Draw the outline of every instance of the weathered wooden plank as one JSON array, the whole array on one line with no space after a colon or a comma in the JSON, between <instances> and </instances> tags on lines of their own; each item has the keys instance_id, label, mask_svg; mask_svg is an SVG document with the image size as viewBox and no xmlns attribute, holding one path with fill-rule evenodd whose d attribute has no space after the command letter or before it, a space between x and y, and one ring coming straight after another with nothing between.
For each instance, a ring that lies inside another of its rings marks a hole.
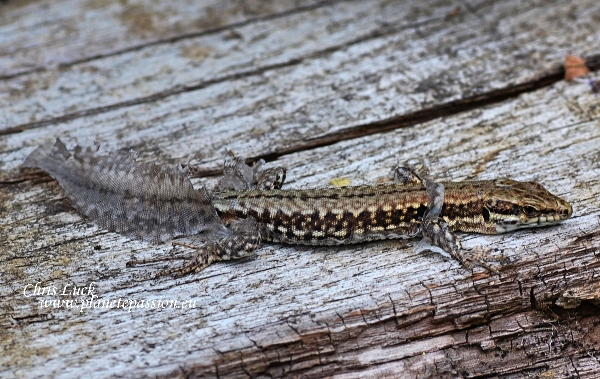
<instances>
[{"instance_id":1,"label":"weathered wooden plank","mask_svg":"<svg viewBox=\"0 0 600 379\"><path fill-rule=\"evenodd\" d=\"M255 76L279 66L295 65L300 61L315 55L323 55L360 41L380 36L382 23L400 25L384 34L407 28L408 22L420 24L435 23L437 28L444 24L445 16L453 7L437 7L433 15L420 15L414 20L404 20L411 7L406 4L394 4L391 10L384 2L363 2L350 7L344 4L335 4L289 17L252 23L241 27L226 28L218 32L169 44L152 45L148 48L99 59L56 72L50 71L20 77L4 82L11 101L20 103L7 117L9 127L19 126L33 122L80 112L90 113L90 108L123 107L129 102L149 102L148 97L162 97L242 76ZM39 95L30 99L31 92ZM40 97L46 100L40 104ZM32 117L32 109L37 110Z\"/></svg>"},{"instance_id":2,"label":"weathered wooden plank","mask_svg":"<svg viewBox=\"0 0 600 379\"><path fill-rule=\"evenodd\" d=\"M255 75L278 66L292 65L299 60L340 47L354 40L366 38L379 28L383 20L377 19L384 4L376 2L366 2L350 7L339 4L304 12L292 17L278 18L224 29L217 32L168 44L152 45L147 48L91 61L60 72L52 71L19 77L6 82L14 101L16 92L20 96L22 112L10 114L11 124L19 125L50 118L108 106L121 107L128 102L149 101L148 96L162 97L242 76ZM395 17L385 22L398 23L409 10L406 5L387 13ZM434 19L442 23L444 14L453 8L438 8ZM29 95L34 92L46 100L41 105L39 98L29 99ZM424 17L417 22L429 22L433 16ZM35 121L31 119L31 109L36 109ZM16 91L24 87L27 91ZM45 109L52 109L50 115Z\"/></svg>"},{"instance_id":3,"label":"weathered wooden plank","mask_svg":"<svg viewBox=\"0 0 600 379\"><path fill-rule=\"evenodd\" d=\"M396 241L341 248L263 247L256 258L237 263L213 265L196 276L175 280L148 281L139 276L145 271L123 268L128 255L151 256L170 253L167 246L156 248L103 231L81 219L63 202L56 182L24 183L5 187L11 205L30 202L36 213L11 222L1 222L20 234L1 237L11 240L3 276L11 286L3 302L10 305L15 327L5 331L10 350L11 373L64 375L83 370L93 370L102 375L128 375L128 367L136 367L136 375L201 373L237 376L262 373L276 376L285 373L328 376L342 372L344 377L382 374L399 364L412 373L450 374L459 369L471 377L488 372L488 366L474 363L475 357L488 359L492 367L497 354L504 355L501 373L512 374L525 368L540 372L593 363L587 353L597 354L597 339L577 330L594 331L595 316L582 315L583 329L530 308L545 310L565 291L595 284L598 267L600 189L597 148L600 134L597 99L586 87L561 84L494 106L434 122L282 157L281 162L290 164L291 186L324 185L332 176L350 176L355 183L374 181L398 161L426 156L438 178L483 178L507 174L517 179L537 179L552 191L573 202L576 217L557 227L498 236L465 237L467 246L483 243L515 261L497 277L478 269L465 271L455 262L433 254L416 254ZM93 310L39 309L37 300L54 296L22 297L23 286L38 281L61 289L67 282L82 286L94 281L100 299L196 299L196 310ZM17 337L22 329L28 336Z\"/></svg>"},{"instance_id":4,"label":"weathered wooden plank","mask_svg":"<svg viewBox=\"0 0 600 379\"><path fill-rule=\"evenodd\" d=\"M231 27L243 26L247 23L267 18L285 17L291 12L301 12L320 7L319 2L299 0L291 1L251 1L247 2L206 0L202 1L179 0L166 2L152 2L141 0L122 2L95 0L84 1L74 0L58 0L50 3L30 1L8 1L0 3L0 78L55 69L59 66L65 67L111 55L117 55L147 46L200 35Z\"/></svg>"},{"instance_id":5,"label":"weathered wooden plank","mask_svg":"<svg viewBox=\"0 0 600 379\"><path fill-rule=\"evenodd\" d=\"M451 8L435 8L432 16L422 16L423 10L405 5L383 5L376 2L357 7L339 4L286 18L249 24L242 32L247 36L260 35L249 43L244 40L227 42L230 31L169 45L152 46L145 50L94 60L95 68L74 66L62 72L35 73L4 82L7 103L13 104L3 116L7 132L75 118L99 112L108 114L73 122L70 126L103 142L98 125L111 137L130 134L131 127L143 128L156 146L164 136L165 125L169 126L169 136L180 135L179 139L168 143L178 152L194 135L211 140L244 141L226 147L254 156L272 152L285 152L332 134L339 138L343 132L358 126L370 128L381 122L407 116L415 112L524 83L556 72L565 54L574 49L587 56L594 52L588 41L598 31L591 26L600 9L596 2L576 7L557 2L540 8L529 4L477 5L471 13L466 8L454 18L446 17ZM221 54L201 61L181 51L204 46ZM525 40L536 40L536 55L524 53L522 46ZM224 136L211 136L224 129L223 125L235 125L235 133ZM272 30L282 30L283 35L272 44ZM220 156L204 166L214 169L222 161ZM576 26L565 18L566 13L577 19ZM127 140L124 145L138 145L140 140ZM532 26L526 23L535 16L540 21ZM332 35L331 28L342 24L340 31ZM204 152L213 158L218 147ZM297 47L289 41L309 41ZM490 13L499 19L491 24ZM372 9L362 22L365 10ZM561 43L560 36L570 36ZM511 37L518 32L522 39Z\"/></svg>"},{"instance_id":6,"label":"weathered wooden plank","mask_svg":"<svg viewBox=\"0 0 600 379\"><path fill-rule=\"evenodd\" d=\"M508 176L520 180L536 180L573 203L576 217L558 227L498 236L463 236L467 246L487 245L515 261L497 277L478 269L471 272L436 254L417 254L398 240L343 248L320 248L264 246L252 260L211 266L200 274L177 280L148 281L145 269L125 269L130 254L146 258L174 253L169 245L153 246L103 231L71 209L55 181L44 175L16 169L34 145L58 135L70 144L100 141L106 151L134 147L142 151L141 159L169 163L195 158L202 168L217 168L226 149L253 156L309 147L313 139L349 130L358 125L375 128L380 122L478 94L488 94L498 88L528 83L555 70L568 48L592 55L598 4L545 2L523 6L513 2L462 9L460 22L416 13L410 16L429 21L398 28L379 24L363 42L352 32L352 25L368 28L359 16L346 16L363 5L346 2L320 5L306 18L303 10L271 20L249 21L248 30L266 29L286 34L284 19L301 31L314 22L317 40L301 35L300 45L283 48L280 39L257 38L257 68L284 58L291 62L257 74L227 78L203 88L160 99L147 99L138 105L111 109L88 116L28 125L22 132L5 134L0 141L0 242L0 297L2 301L0 374L8 376L72 376L91 371L100 376L204 376L291 375L351 377L408 375L425 377L550 375L592 377L597 373L600 342L597 318L600 198L598 141L600 136L598 100L585 85L558 84L506 102L406 128L280 156L274 164L288 165L288 187L326 186L333 177L349 177L353 184L376 182L400 161L425 159L436 178L454 180ZM78 76L74 68L104 61L108 74L116 77L112 91L86 98L80 106L69 93L49 97L58 87L36 86L28 96L41 103L46 97L53 105L26 109L28 98L19 95L6 103L6 126L18 126L11 113L47 114L29 122L94 108L93 102L128 97L127 83L152 95L173 88L179 72L200 74L187 60L165 80L151 78L144 87L144 58L132 51L79 64L49 75L79 88L89 88L89 78ZM40 307L39 300L64 300L78 297L47 295L25 297L36 283L61 292L65 285L87 287L93 282L98 300L141 299L195 301L195 309L78 309ZM129 77L107 63L129 54L141 67ZM347 19L331 43L319 28L345 15ZM404 5L381 3L389 13ZM31 73L3 80L4 84L36 74ZM446 15L442 6L433 8L434 15ZM327 41L332 51L316 46ZM60 99L78 108L62 107ZM376 14L365 11L365 21Z\"/></svg>"}]
</instances>

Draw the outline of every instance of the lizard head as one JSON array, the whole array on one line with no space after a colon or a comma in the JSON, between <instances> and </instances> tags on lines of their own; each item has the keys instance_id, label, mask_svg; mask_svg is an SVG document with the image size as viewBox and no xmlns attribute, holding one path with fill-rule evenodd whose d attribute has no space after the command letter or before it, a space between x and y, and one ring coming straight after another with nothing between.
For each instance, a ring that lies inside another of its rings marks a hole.
<instances>
[{"instance_id":1,"label":"lizard head","mask_svg":"<svg viewBox=\"0 0 600 379\"><path fill-rule=\"evenodd\" d=\"M502 233L512 231L516 229L545 226L555 224L572 216L572 207L568 202L550 193L542 186L535 182L520 182L508 179L500 179L496 181L496 186L487 193L485 204L482 210L484 221L489 225L496 228L496 233Z\"/></svg>"}]
</instances>

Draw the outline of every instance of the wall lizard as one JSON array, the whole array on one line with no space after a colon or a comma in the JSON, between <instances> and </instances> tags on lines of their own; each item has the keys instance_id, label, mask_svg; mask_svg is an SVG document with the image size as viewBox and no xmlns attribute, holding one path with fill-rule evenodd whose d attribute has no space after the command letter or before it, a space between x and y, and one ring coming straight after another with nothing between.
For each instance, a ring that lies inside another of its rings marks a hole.
<instances>
[{"instance_id":1,"label":"wall lizard","mask_svg":"<svg viewBox=\"0 0 600 379\"><path fill-rule=\"evenodd\" d=\"M42 168L58 180L74 207L104 228L151 242L165 241L177 236L201 235L205 243L172 242L198 250L182 267L166 270L160 273L181 275L199 271L216 261L236 259L249 256L263 241L317 246L350 244L383 239L423 237L468 267L475 263L493 271L498 271L486 263L486 252L464 250L453 231L496 234L524 228L552 225L572 216L571 204L552 194L536 182L520 182L508 179L438 183L430 179L425 173L402 167L396 169L397 184L294 190L280 190L285 178L285 169L280 167L261 170L261 163L249 168L241 158L228 158L225 163L224 176L212 195L203 187L194 190L186 174L176 167L135 162L135 154L98 155L93 149L76 147L71 153L58 138L54 144L47 143L39 147L28 157L23 166ZM128 266L170 260L182 259L177 257L128 261Z\"/></svg>"}]
</instances>

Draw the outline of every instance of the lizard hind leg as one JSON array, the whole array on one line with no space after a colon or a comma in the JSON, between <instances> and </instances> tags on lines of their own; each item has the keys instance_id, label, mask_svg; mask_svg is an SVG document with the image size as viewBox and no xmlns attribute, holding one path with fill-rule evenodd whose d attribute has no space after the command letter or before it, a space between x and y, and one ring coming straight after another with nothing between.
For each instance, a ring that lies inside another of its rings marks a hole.
<instances>
[{"instance_id":1,"label":"lizard hind leg","mask_svg":"<svg viewBox=\"0 0 600 379\"><path fill-rule=\"evenodd\" d=\"M261 237L258 225L253 218L249 218L235 221L229 227L231 234L214 241L198 246L182 242L174 241L173 244L190 248L197 250L195 255L182 266L171 269L160 271L155 277L170 276L181 276L200 271L207 267L214 262L238 259L250 256L260 245L261 241ZM134 262L156 262L168 260L175 260L178 258L172 257L165 259L156 259Z\"/></svg>"},{"instance_id":2,"label":"lizard hind leg","mask_svg":"<svg viewBox=\"0 0 600 379\"><path fill-rule=\"evenodd\" d=\"M270 168L263 171L258 174L256 180L256 184L255 188L262 190L277 189L281 189L286 177L286 169L283 167L273 167L275 168Z\"/></svg>"},{"instance_id":3,"label":"lizard hind leg","mask_svg":"<svg viewBox=\"0 0 600 379\"><path fill-rule=\"evenodd\" d=\"M262 170L262 166L266 163L262 158L251 167L246 164L244 157L234 157L230 155L225 159L224 166L224 174L217 186L216 191L218 192L232 190L241 190L258 189L262 190L275 189L281 189L286 177L286 169L282 167L276 167Z\"/></svg>"},{"instance_id":4,"label":"lizard hind leg","mask_svg":"<svg viewBox=\"0 0 600 379\"><path fill-rule=\"evenodd\" d=\"M264 161L259 161L252 167L246 165L244 157L235 157L232 155L228 155L224 162L223 176L220 180L215 190L218 192L232 190L247 190L253 187L255 173L262 165Z\"/></svg>"}]
</instances>

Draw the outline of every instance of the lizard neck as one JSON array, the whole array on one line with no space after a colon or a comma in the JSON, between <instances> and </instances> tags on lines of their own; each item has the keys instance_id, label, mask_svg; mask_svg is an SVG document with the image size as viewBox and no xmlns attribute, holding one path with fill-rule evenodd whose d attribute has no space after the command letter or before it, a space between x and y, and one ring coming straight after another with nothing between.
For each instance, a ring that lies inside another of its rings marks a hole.
<instances>
[{"instance_id":1,"label":"lizard neck","mask_svg":"<svg viewBox=\"0 0 600 379\"><path fill-rule=\"evenodd\" d=\"M489 192L489 188L493 186L493 181L478 181L476 182L460 182L444 183L445 189L444 203L441 215L442 219L448 224L450 229L454 231L473 232L487 234L497 234L496 227L485 222L483 209L486 201L486 197Z\"/></svg>"}]
</instances>

